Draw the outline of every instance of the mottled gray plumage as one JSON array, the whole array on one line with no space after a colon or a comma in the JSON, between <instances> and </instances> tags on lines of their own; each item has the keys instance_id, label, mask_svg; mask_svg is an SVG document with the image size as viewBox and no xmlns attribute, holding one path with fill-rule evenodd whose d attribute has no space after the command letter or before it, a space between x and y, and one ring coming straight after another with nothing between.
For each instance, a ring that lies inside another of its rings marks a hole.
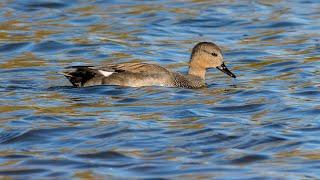
<instances>
[{"instance_id":1,"label":"mottled gray plumage","mask_svg":"<svg viewBox=\"0 0 320 180\"><path fill-rule=\"evenodd\" d=\"M189 65L189 71L187 75L171 71L158 65L143 63L131 63L107 64L100 66L71 66L66 68L74 70L69 70L63 73L75 87L84 87L98 85L114 85L135 87L148 86L160 86L173 87L194 88L198 88L206 86L205 81L205 73L207 68L224 66L221 51L214 43L206 42L199 43L193 48ZM234 77L234 75L230 72Z\"/></svg>"}]
</instances>

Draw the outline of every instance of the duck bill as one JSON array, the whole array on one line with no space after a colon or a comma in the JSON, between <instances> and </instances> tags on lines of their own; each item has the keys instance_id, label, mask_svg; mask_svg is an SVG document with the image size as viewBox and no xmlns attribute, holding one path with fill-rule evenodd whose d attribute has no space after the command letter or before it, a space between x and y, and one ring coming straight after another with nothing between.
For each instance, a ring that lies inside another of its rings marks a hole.
<instances>
[{"instance_id":1,"label":"duck bill","mask_svg":"<svg viewBox=\"0 0 320 180\"><path fill-rule=\"evenodd\" d=\"M221 63L223 64L219 66L216 68L228 75L233 78L236 78L236 76L226 67L224 63Z\"/></svg>"}]
</instances>

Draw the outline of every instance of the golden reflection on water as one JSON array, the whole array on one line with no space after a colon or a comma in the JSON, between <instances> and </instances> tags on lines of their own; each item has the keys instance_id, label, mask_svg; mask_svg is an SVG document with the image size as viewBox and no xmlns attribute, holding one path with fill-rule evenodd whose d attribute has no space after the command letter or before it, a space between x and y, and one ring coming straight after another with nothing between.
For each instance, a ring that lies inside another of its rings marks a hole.
<instances>
[{"instance_id":1,"label":"golden reflection on water","mask_svg":"<svg viewBox=\"0 0 320 180\"><path fill-rule=\"evenodd\" d=\"M15 57L12 59L7 60L5 63L1 63L0 66L0 68L4 69L19 68L35 67L39 66L43 67L47 66L47 62L45 60L41 59L36 56L31 52L26 52L17 57Z\"/></svg>"},{"instance_id":2,"label":"golden reflection on water","mask_svg":"<svg viewBox=\"0 0 320 180\"><path fill-rule=\"evenodd\" d=\"M297 157L300 157L313 160L320 160L320 150L292 150L294 151L281 152L276 155L277 158L281 159Z\"/></svg>"},{"instance_id":3,"label":"golden reflection on water","mask_svg":"<svg viewBox=\"0 0 320 180\"><path fill-rule=\"evenodd\" d=\"M86 6L73 8L72 10L69 10L74 13L80 14L80 16L84 16L97 15L98 12L100 16L101 15L102 15L99 7L94 5L90 5Z\"/></svg>"},{"instance_id":4,"label":"golden reflection on water","mask_svg":"<svg viewBox=\"0 0 320 180\"><path fill-rule=\"evenodd\" d=\"M35 31L34 34L35 40L39 42L40 41L47 38L48 37L52 35L58 34L63 32L60 31L45 29L40 30L42 29Z\"/></svg>"},{"instance_id":5,"label":"golden reflection on water","mask_svg":"<svg viewBox=\"0 0 320 180\"><path fill-rule=\"evenodd\" d=\"M20 20L11 20L3 22L0 25L0 30L5 31L28 31L30 30L30 26L26 26L25 23L24 23Z\"/></svg>"},{"instance_id":6,"label":"golden reflection on water","mask_svg":"<svg viewBox=\"0 0 320 180\"><path fill-rule=\"evenodd\" d=\"M98 174L91 170L85 170L79 171L81 170L77 171L76 171L73 176L73 178L76 178L82 180L87 180L89 179L92 180L90 179L95 180L102 180L107 178L109 176L103 176ZM111 177L112 179L112 176Z\"/></svg>"},{"instance_id":7,"label":"golden reflection on water","mask_svg":"<svg viewBox=\"0 0 320 180\"><path fill-rule=\"evenodd\" d=\"M286 31L283 29L277 29L275 30L270 29L266 30L258 30L255 35L250 36L246 37L239 41L239 43L244 45L249 44L259 44L259 46L266 46L269 44L265 43L269 41L262 41L261 39L266 37L273 36L284 33ZM270 40L268 40L272 43L274 41Z\"/></svg>"}]
</instances>

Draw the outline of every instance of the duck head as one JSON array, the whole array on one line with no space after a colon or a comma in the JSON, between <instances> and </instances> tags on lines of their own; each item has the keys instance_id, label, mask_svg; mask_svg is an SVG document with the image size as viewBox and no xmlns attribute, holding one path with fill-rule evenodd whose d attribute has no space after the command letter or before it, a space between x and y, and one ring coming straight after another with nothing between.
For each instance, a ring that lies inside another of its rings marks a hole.
<instances>
[{"instance_id":1,"label":"duck head","mask_svg":"<svg viewBox=\"0 0 320 180\"><path fill-rule=\"evenodd\" d=\"M225 66L221 50L220 49L216 44L209 42L202 42L195 45L195 46L192 51L191 58L189 64L189 73L190 75L194 75L203 78L201 79L205 79L205 74L207 69L212 68L216 68L233 78L237 77Z\"/></svg>"}]
</instances>

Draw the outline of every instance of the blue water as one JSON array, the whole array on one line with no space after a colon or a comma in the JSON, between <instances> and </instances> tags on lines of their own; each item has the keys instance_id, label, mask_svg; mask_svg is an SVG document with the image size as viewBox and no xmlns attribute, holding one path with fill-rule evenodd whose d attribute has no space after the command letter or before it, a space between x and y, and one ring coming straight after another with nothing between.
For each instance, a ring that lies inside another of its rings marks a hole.
<instances>
[{"instance_id":1,"label":"blue water","mask_svg":"<svg viewBox=\"0 0 320 180\"><path fill-rule=\"evenodd\" d=\"M318 0L300 1L265 0L257 1L209 1L203 0L169 1L119 1L3 0L0 5L0 177L19 179L118 179L137 178L202 179L248 179L253 178L292 179L320 179L320 70L320 4ZM197 42L208 41L217 43L223 51L226 64L237 76L237 82L233 82L228 76L213 68L207 74L208 89L186 89L153 87L129 88L110 86L100 86L84 88L73 88L63 76L56 73L71 65L130 62L147 62L159 64L176 71L186 72L191 49Z\"/></svg>"}]
</instances>

